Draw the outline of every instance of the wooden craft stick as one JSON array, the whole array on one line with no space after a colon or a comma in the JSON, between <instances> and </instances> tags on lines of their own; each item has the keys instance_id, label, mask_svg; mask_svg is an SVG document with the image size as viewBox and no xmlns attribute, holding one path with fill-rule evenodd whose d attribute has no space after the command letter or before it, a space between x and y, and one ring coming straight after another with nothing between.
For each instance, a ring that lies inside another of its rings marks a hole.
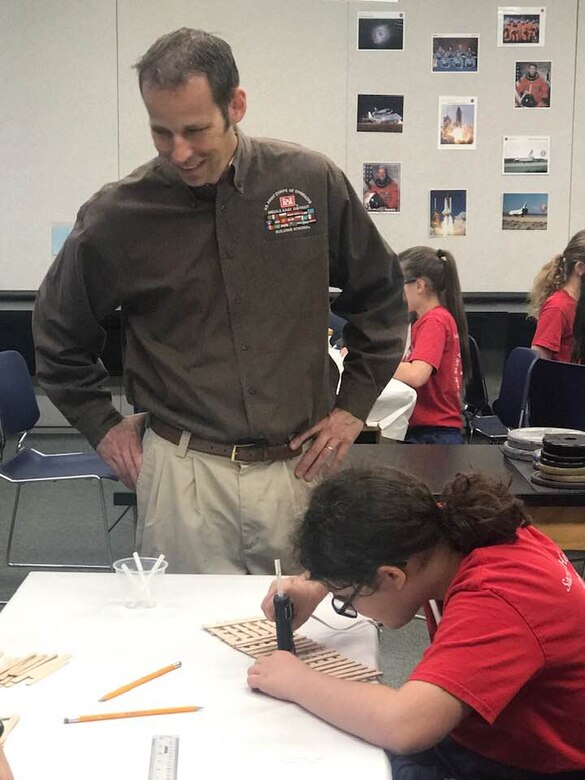
<instances>
[{"instance_id":1,"label":"wooden craft stick","mask_svg":"<svg viewBox=\"0 0 585 780\"><path fill-rule=\"evenodd\" d=\"M23 658L14 659L12 663L4 669L2 673L1 678L2 679L18 674L22 668L23 668L29 663L36 658L36 653Z\"/></svg>"},{"instance_id":2,"label":"wooden craft stick","mask_svg":"<svg viewBox=\"0 0 585 780\"><path fill-rule=\"evenodd\" d=\"M19 659L6 657L3 664L0 667L0 680L4 673L4 672L9 670L13 665L19 661Z\"/></svg>"},{"instance_id":3,"label":"wooden craft stick","mask_svg":"<svg viewBox=\"0 0 585 780\"><path fill-rule=\"evenodd\" d=\"M203 707L193 706L188 706L163 708L148 710L144 710L114 713L108 713L87 715L83 715L76 718L64 718L64 724L78 723L114 719L120 719L156 715L176 714L183 713L194 712L199 711Z\"/></svg>"},{"instance_id":4,"label":"wooden craft stick","mask_svg":"<svg viewBox=\"0 0 585 780\"><path fill-rule=\"evenodd\" d=\"M30 673L25 681L25 685L31 685L43 679L64 666L69 662L71 655L60 655L42 665L42 666L36 668Z\"/></svg>"},{"instance_id":5,"label":"wooden craft stick","mask_svg":"<svg viewBox=\"0 0 585 780\"><path fill-rule=\"evenodd\" d=\"M101 702L109 700L145 683L165 674L181 667L182 663L180 662L176 662L153 672L114 690L106 694L99 699Z\"/></svg>"},{"instance_id":6,"label":"wooden craft stick","mask_svg":"<svg viewBox=\"0 0 585 780\"><path fill-rule=\"evenodd\" d=\"M32 672L42 667L47 663L57 658L57 655L43 655L41 656L36 656L35 661L20 669L18 675L12 676L8 684L13 685L23 681L29 677Z\"/></svg>"}]
</instances>

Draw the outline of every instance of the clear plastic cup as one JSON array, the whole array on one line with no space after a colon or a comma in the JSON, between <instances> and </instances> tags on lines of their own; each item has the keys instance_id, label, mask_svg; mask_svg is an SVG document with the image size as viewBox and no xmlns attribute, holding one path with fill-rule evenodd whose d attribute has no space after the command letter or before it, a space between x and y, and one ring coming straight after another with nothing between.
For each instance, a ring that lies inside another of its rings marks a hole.
<instances>
[{"instance_id":1,"label":"clear plastic cup","mask_svg":"<svg viewBox=\"0 0 585 780\"><path fill-rule=\"evenodd\" d=\"M133 556L115 561L113 565L119 583L120 591L124 605L129 608L151 608L157 605L162 591L163 577L168 566L168 561L164 560L157 564L157 558L151 557L140 557L140 561L143 571L138 568L136 561Z\"/></svg>"}]
</instances>

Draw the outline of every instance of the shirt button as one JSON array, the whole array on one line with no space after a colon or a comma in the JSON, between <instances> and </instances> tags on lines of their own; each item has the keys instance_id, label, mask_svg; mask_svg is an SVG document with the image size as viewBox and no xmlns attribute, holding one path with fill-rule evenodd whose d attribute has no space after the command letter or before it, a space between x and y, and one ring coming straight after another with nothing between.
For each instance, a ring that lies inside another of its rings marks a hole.
<instances>
[{"instance_id":1,"label":"shirt button","mask_svg":"<svg viewBox=\"0 0 585 780\"><path fill-rule=\"evenodd\" d=\"M225 210L226 212L227 207L225 203L221 203L219 206L220 211L224 212Z\"/></svg>"},{"instance_id":2,"label":"shirt button","mask_svg":"<svg viewBox=\"0 0 585 780\"><path fill-rule=\"evenodd\" d=\"M249 348L247 344L243 344L242 343L241 348L243 351L247 351Z\"/></svg>"},{"instance_id":3,"label":"shirt button","mask_svg":"<svg viewBox=\"0 0 585 780\"><path fill-rule=\"evenodd\" d=\"M226 258L228 259L232 259L234 255L233 251L231 250L227 250L225 253Z\"/></svg>"},{"instance_id":4,"label":"shirt button","mask_svg":"<svg viewBox=\"0 0 585 780\"><path fill-rule=\"evenodd\" d=\"M256 389L253 387L249 387L248 390L249 394L253 396L254 395L256 394Z\"/></svg>"},{"instance_id":5,"label":"shirt button","mask_svg":"<svg viewBox=\"0 0 585 780\"><path fill-rule=\"evenodd\" d=\"M241 304L242 300L240 296L238 295L236 295L233 300L234 300L234 304L238 305Z\"/></svg>"}]
</instances>

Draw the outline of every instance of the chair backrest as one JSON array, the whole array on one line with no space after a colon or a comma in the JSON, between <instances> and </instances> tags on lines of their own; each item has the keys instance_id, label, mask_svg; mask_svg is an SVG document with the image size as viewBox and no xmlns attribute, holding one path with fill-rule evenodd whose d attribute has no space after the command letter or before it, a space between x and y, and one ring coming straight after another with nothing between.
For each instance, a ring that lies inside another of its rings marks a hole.
<instances>
[{"instance_id":1,"label":"chair backrest","mask_svg":"<svg viewBox=\"0 0 585 780\"><path fill-rule=\"evenodd\" d=\"M491 414L491 412L485 379L483 372L478 344L473 336L469 335L469 341L470 363L470 374L465 385L464 398L464 402L466 409L476 414Z\"/></svg>"},{"instance_id":2,"label":"chair backrest","mask_svg":"<svg viewBox=\"0 0 585 780\"><path fill-rule=\"evenodd\" d=\"M29 374L27 363L20 353L12 350L0 352L0 424L3 437L23 433L33 428L39 418L40 414L35 395L33 383Z\"/></svg>"},{"instance_id":3,"label":"chair backrest","mask_svg":"<svg viewBox=\"0 0 585 780\"><path fill-rule=\"evenodd\" d=\"M503 371L499 397L494 403L494 411L507 428L517 428L526 425L525 416L530 379L535 363L538 359L537 353L526 347L516 347L509 354L505 362Z\"/></svg>"},{"instance_id":4,"label":"chair backrest","mask_svg":"<svg viewBox=\"0 0 585 780\"><path fill-rule=\"evenodd\" d=\"M536 363L532 372L528 394L529 425L539 427L558 427L585 430L585 365L572 364L542 359Z\"/></svg>"}]
</instances>

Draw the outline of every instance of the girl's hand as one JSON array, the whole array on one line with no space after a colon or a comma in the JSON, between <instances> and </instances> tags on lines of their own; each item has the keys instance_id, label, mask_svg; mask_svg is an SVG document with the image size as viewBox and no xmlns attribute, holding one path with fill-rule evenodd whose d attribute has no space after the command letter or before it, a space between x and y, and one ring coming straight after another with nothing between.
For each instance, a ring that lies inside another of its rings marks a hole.
<instances>
[{"instance_id":1,"label":"girl's hand","mask_svg":"<svg viewBox=\"0 0 585 780\"><path fill-rule=\"evenodd\" d=\"M313 672L292 653L284 651L275 651L272 655L260 657L248 671L248 683L251 689L262 691L277 699L288 701L295 701L295 694L299 693L303 686L310 683L309 679Z\"/></svg>"},{"instance_id":2,"label":"girl's hand","mask_svg":"<svg viewBox=\"0 0 585 780\"><path fill-rule=\"evenodd\" d=\"M327 588L319 582L308 580L306 575L286 577L282 581L283 592L289 596L293 605L293 615L292 627L295 631L310 617L318 605L328 593ZM274 622L275 618L273 599L276 592L276 580L274 580L262 602L261 607L266 617Z\"/></svg>"}]
</instances>

